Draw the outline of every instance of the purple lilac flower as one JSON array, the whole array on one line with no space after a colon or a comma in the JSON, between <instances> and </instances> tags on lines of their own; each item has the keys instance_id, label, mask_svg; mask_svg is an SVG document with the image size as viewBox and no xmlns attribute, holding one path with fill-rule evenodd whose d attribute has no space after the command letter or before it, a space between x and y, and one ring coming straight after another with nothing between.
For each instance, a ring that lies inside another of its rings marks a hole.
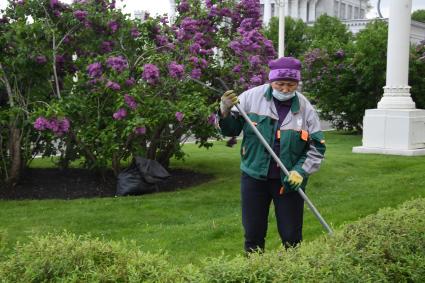
<instances>
[{"instance_id":1,"label":"purple lilac flower","mask_svg":"<svg viewBox=\"0 0 425 283\"><path fill-rule=\"evenodd\" d=\"M69 130L70 126L70 122L67 118L63 118L63 119L59 121L59 132L62 133L67 133Z\"/></svg>"},{"instance_id":2,"label":"purple lilac flower","mask_svg":"<svg viewBox=\"0 0 425 283\"><path fill-rule=\"evenodd\" d=\"M144 135L146 132L146 127L138 127L136 128L135 129L135 133L138 135Z\"/></svg>"},{"instance_id":3,"label":"purple lilac flower","mask_svg":"<svg viewBox=\"0 0 425 283\"><path fill-rule=\"evenodd\" d=\"M136 82L134 78L132 77L128 79L127 79L125 83L127 86L133 86L135 83Z\"/></svg>"},{"instance_id":4,"label":"purple lilac flower","mask_svg":"<svg viewBox=\"0 0 425 283\"><path fill-rule=\"evenodd\" d=\"M45 117L39 116L35 121L33 125L35 129L39 131L44 131L42 130L48 129L49 121Z\"/></svg>"},{"instance_id":5,"label":"purple lilac flower","mask_svg":"<svg viewBox=\"0 0 425 283\"><path fill-rule=\"evenodd\" d=\"M189 61L193 63L195 66L198 62L200 60L196 57L193 56L189 58Z\"/></svg>"},{"instance_id":6,"label":"purple lilac flower","mask_svg":"<svg viewBox=\"0 0 425 283\"><path fill-rule=\"evenodd\" d=\"M209 117L208 118L208 124L213 125L215 125L216 121L217 118L215 113L211 113Z\"/></svg>"},{"instance_id":7,"label":"purple lilac flower","mask_svg":"<svg viewBox=\"0 0 425 283\"><path fill-rule=\"evenodd\" d=\"M36 63L39 64L45 64L47 62L47 58L43 55L38 55L35 59Z\"/></svg>"},{"instance_id":8,"label":"purple lilac flower","mask_svg":"<svg viewBox=\"0 0 425 283\"><path fill-rule=\"evenodd\" d=\"M191 78L196 79L200 79L201 75L202 74L201 69L197 68L193 69L192 68L191 75L190 73Z\"/></svg>"},{"instance_id":9,"label":"purple lilac flower","mask_svg":"<svg viewBox=\"0 0 425 283\"><path fill-rule=\"evenodd\" d=\"M151 84L155 84L158 80L159 82L159 77L160 73L158 67L153 64L145 64L144 66L144 70L142 74L142 79L146 80L147 82Z\"/></svg>"},{"instance_id":10,"label":"purple lilac flower","mask_svg":"<svg viewBox=\"0 0 425 283\"><path fill-rule=\"evenodd\" d=\"M229 46L229 48L233 50L235 53L235 54L239 55L243 53L243 49L240 43L239 42L234 40L235 41L231 41L228 46Z\"/></svg>"},{"instance_id":11,"label":"purple lilac flower","mask_svg":"<svg viewBox=\"0 0 425 283\"><path fill-rule=\"evenodd\" d=\"M175 115L177 121L180 122L183 120L184 116L185 115L181 112L176 112Z\"/></svg>"},{"instance_id":12,"label":"purple lilac flower","mask_svg":"<svg viewBox=\"0 0 425 283\"><path fill-rule=\"evenodd\" d=\"M339 58L343 58L345 56L345 52L341 49L339 49L335 54L336 57Z\"/></svg>"},{"instance_id":13,"label":"purple lilac flower","mask_svg":"<svg viewBox=\"0 0 425 283\"><path fill-rule=\"evenodd\" d=\"M110 41L104 41L101 46L102 52L107 53L112 51L114 46L114 42Z\"/></svg>"},{"instance_id":14,"label":"purple lilac flower","mask_svg":"<svg viewBox=\"0 0 425 283\"><path fill-rule=\"evenodd\" d=\"M55 60L56 64L61 64L65 63L65 57L62 55L56 55Z\"/></svg>"},{"instance_id":15,"label":"purple lilac flower","mask_svg":"<svg viewBox=\"0 0 425 283\"><path fill-rule=\"evenodd\" d=\"M109 29L113 32L111 33L115 33L119 28L119 23L115 21L110 21L108 24Z\"/></svg>"},{"instance_id":16,"label":"purple lilac flower","mask_svg":"<svg viewBox=\"0 0 425 283\"><path fill-rule=\"evenodd\" d=\"M58 7L59 1L58 0L50 0L50 6L53 10L57 5Z\"/></svg>"},{"instance_id":17,"label":"purple lilac flower","mask_svg":"<svg viewBox=\"0 0 425 283\"><path fill-rule=\"evenodd\" d=\"M84 26L88 29L89 27L90 29L92 25L91 25L90 21L86 20L84 22Z\"/></svg>"},{"instance_id":18,"label":"purple lilac flower","mask_svg":"<svg viewBox=\"0 0 425 283\"><path fill-rule=\"evenodd\" d=\"M260 75L255 75L251 77L250 82L254 85L258 85L262 83L263 82L262 80L262 76Z\"/></svg>"},{"instance_id":19,"label":"purple lilac flower","mask_svg":"<svg viewBox=\"0 0 425 283\"><path fill-rule=\"evenodd\" d=\"M116 90L117 91L121 89L120 85L117 83L109 80L106 84L106 87L112 90Z\"/></svg>"},{"instance_id":20,"label":"purple lilac flower","mask_svg":"<svg viewBox=\"0 0 425 283\"><path fill-rule=\"evenodd\" d=\"M155 40L155 41L158 47L159 46L165 46L168 42L168 37L164 35L156 35Z\"/></svg>"},{"instance_id":21,"label":"purple lilac flower","mask_svg":"<svg viewBox=\"0 0 425 283\"><path fill-rule=\"evenodd\" d=\"M239 64L235 66L234 66L232 70L232 72L237 73L239 73L241 71L241 67L243 67Z\"/></svg>"},{"instance_id":22,"label":"purple lilac flower","mask_svg":"<svg viewBox=\"0 0 425 283\"><path fill-rule=\"evenodd\" d=\"M102 67L101 63L97 62L90 64L87 68L87 70L89 77L93 78L97 78L101 76L102 74Z\"/></svg>"},{"instance_id":23,"label":"purple lilac flower","mask_svg":"<svg viewBox=\"0 0 425 283\"><path fill-rule=\"evenodd\" d=\"M169 22L167 16L164 16L160 18L160 22L164 25L165 25Z\"/></svg>"},{"instance_id":24,"label":"purple lilac flower","mask_svg":"<svg viewBox=\"0 0 425 283\"><path fill-rule=\"evenodd\" d=\"M116 120L121 120L127 116L127 112L124 108L120 108L117 112L113 113L113 118Z\"/></svg>"},{"instance_id":25,"label":"purple lilac flower","mask_svg":"<svg viewBox=\"0 0 425 283\"><path fill-rule=\"evenodd\" d=\"M199 54L204 55L212 55L214 53L212 49L201 49L199 52Z\"/></svg>"},{"instance_id":26,"label":"purple lilac flower","mask_svg":"<svg viewBox=\"0 0 425 283\"><path fill-rule=\"evenodd\" d=\"M90 85L94 85L103 81L102 78L94 78L96 79L89 80L88 83Z\"/></svg>"},{"instance_id":27,"label":"purple lilac flower","mask_svg":"<svg viewBox=\"0 0 425 283\"><path fill-rule=\"evenodd\" d=\"M208 63L206 59L202 58L201 58L199 62L199 66L203 69L207 67L208 65Z\"/></svg>"},{"instance_id":28,"label":"purple lilac flower","mask_svg":"<svg viewBox=\"0 0 425 283\"><path fill-rule=\"evenodd\" d=\"M255 56L250 56L249 58L249 62L252 66L256 67L254 66L257 66L261 64L261 59L259 55L253 55Z\"/></svg>"},{"instance_id":29,"label":"purple lilac flower","mask_svg":"<svg viewBox=\"0 0 425 283\"><path fill-rule=\"evenodd\" d=\"M16 4L17 3L19 5L24 5L25 3L25 1L23 0L17 0Z\"/></svg>"},{"instance_id":30,"label":"purple lilac flower","mask_svg":"<svg viewBox=\"0 0 425 283\"><path fill-rule=\"evenodd\" d=\"M58 136L62 136L63 134L68 132L70 127L70 121L66 118L61 119L53 118L49 120L43 117L39 117L36 121L34 125L34 126L37 130L41 130L50 129L54 134Z\"/></svg>"},{"instance_id":31,"label":"purple lilac flower","mask_svg":"<svg viewBox=\"0 0 425 283\"><path fill-rule=\"evenodd\" d=\"M61 12L57 10L55 10L54 9L53 14L55 17L60 17L61 16Z\"/></svg>"},{"instance_id":32,"label":"purple lilac flower","mask_svg":"<svg viewBox=\"0 0 425 283\"><path fill-rule=\"evenodd\" d=\"M198 20L187 17L183 19L180 25L183 30L187 33L193 34L196 33L200 24L200 23Z\"/></svg>"},{"instance_id":33,"label":"purple lilac flower","mask_svg":"<svg viewBox=\"0 0 425 283\"><path fill-rule=\"evenodd\" d=\"M232 11L228 8L225 7L221 9L220 14L221 16L226 17L230 17L232 15Z\"/></svg>"},{"instance_id":34,"label":"purple lilac flower","mask_svg":"<svg viewBox=\"0 0 425 283\"><path fill-rule=\"evenodd\" d=\"M183 0L183 2L182 0L178 6L177 5L177 10L179 13L183 13L189 11L190 7L187 1Z\"/></svg>"},{"instance_id":35,"label":"purple lilac flower","mask_svg":"<svg viewBox=\"0 0 425 283\"><path fill-rule=\"evenodd\" d=\"M196 43L192 44L189 48L189 51L193 54L198 54L201 48L200 44Z\"/></svg>"},{"instance_id":36,"label":"purple lilac flower","mask_svg":"<svg viewBox=\"0 0 425 283\"><path fill-rule=\"evenodd\" d=\"M106 62L109 67L120 73L125 70L128 66L127 60L125 59L121 56L116 56L118 57L109 57Z\"/></svg>"},{"instance_id":37,"label":"purple lilac flower","mask_svg":"<svg viewBox=\"0 0 425 283\"><path fill-rule=\"evenodd\" d=\"M184 75L184 65L178 64L174 61L172 61L168 66L168 70L171 77L181 79Z\"/></svg>"},{"instance_id":38,"label":"purple lilac flower","mask_svg":"<svg viewBox=\"0 0 425 283\"><path fill-rule=\"evenodd\" d=\"M88 12L86 11L80 10L76 10L78 11L74 11L74 13L73 13L75 17L76 18L81 22L83 22L86 18L88 14Z\"/></svg>"},{"instance_id":39,"label":"purple lilac flower","mask_svg":"<svg viewBox=\"0 0 425 283\"><path fill-rule=\"evenodd\" d=\"M217 7L217 5L212 5L210 9L210 11L208 15L208 17L215 17L219 15L219 11Z\"/></svg>"},{"instance_id":40,"label":"purple lilac flower","mask_svg":"<svg viewBox=\"0 0 425 283\"><path fill-rule=\"evenodd\" d=\"M136 27L132 27L130 31L132 37L135 38L139 37L140 35L140 33Z\"/></svg>"},{"instance_id":41,"label":"purple lilac flower","mask_svg":"<svg viewBox=\"0 0 425 283\"><path fill-rule=\"evenodd\" d=\"M130 109L134 110L136 109L138 105L134 98L134 97L131 96L127 94L125 94L124 99L125 102Z\"/></svg>"},{"instance_id":42,"label":"purple lilac flower","mask_svg":"<svg viewBox=\"0 0 425 283\"><path fill-rule=\"evenodd\" d=\"M66 44L70 42L71 40L70 36L66 35L63 39L63 43Z\"/></svg>"},{"instance_id":43,"label":"purple lilac flower","mask_svg":"<svg viewBox=\"0 0 425 283\"><path fill-rule=\"evenodd\" d=\"M109 6L110 9L112 10L116 8L116 0L112 0Z\"/></svg>"}]
</instances>

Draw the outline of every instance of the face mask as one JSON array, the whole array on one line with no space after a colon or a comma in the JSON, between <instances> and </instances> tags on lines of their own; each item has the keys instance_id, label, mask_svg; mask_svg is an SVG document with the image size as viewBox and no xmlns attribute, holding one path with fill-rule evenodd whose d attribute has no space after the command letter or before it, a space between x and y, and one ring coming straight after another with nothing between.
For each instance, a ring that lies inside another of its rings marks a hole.
<instances>
[{"instance_id":1,"label":"face mask","mask_svg":"<svg viewBox=\"0 0 425 283\"><path fill-rule=\"evenodd\" d=\"M272 94L277 100L282 101L286 101L294 97L296 92L296 91L284 93L277 90L273 89Z\"/></svg>"}]
</instances>

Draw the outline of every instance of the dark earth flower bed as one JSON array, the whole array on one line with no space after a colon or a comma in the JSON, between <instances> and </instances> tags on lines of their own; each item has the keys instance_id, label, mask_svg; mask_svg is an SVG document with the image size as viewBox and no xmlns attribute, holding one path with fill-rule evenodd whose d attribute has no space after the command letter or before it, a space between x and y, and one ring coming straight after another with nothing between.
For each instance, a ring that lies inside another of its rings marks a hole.
<instances>
[{"instance_id":1,"label":"dark earth flower bed","mask_svg":"<svg viewBox=\"0 0 425 283\"><path fill-rule=\"evenodd\" d=\"M111 197L115 196L116 190L116 178L112 172L107 172L104 177L91 171L83 169L70 169L64 170L49 168L37 168L27 170L19 183L12 188L2 188L0 191L0 199L16 200L29 199L70 199L83 198L106 197ZM171 191L188 188L210 180L214 176L181 169L169 169L171 177L156 186L156 188L151 193Z\"/></svg>"}]
</instances>

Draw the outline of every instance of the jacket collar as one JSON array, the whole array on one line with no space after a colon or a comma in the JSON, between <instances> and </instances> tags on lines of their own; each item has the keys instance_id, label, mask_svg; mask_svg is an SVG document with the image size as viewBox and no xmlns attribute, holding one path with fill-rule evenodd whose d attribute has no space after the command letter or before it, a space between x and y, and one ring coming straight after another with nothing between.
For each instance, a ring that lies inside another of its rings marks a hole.
<instances>
[{"instance_id":1,"label":"jacket collar","mask_svg":"<svg viewBox=\"0 0 425 283\"><path fill-rule=\"evenodd\" d=\"M299 96L298 98L298 93L296 90L296 95L292 98L291 99L291 112L294 113L295 113L299 112L300 107ZM272 88L270 84L264 95L267 101L271 101L273 97L272 92L273 89Z\"/></svg>"}]
</instances>

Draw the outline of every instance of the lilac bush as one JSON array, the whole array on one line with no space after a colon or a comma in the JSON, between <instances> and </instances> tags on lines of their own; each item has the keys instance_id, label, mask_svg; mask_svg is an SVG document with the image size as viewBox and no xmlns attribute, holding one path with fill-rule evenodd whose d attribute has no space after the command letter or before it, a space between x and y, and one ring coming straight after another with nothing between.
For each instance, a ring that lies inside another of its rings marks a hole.
<instances>
[{"instance_id":1,"label":"lilac bush","mask_svg":"<svg viewBox=\"0 0 425 283\"><path fill-rule=\"evenodd\" d=\"M261 26L259 1L243 0L237 4L230 0L218 1L207 1L205 6L196 0L177 1L178 13L173 24L169 24L165 17L148 18L143 22L133 20L115 8L115 0L75 1L70 5L54 0L29 0L16 11L9 10L17 19L30 15L47 31L52 32L47 43L40 37L42 47L27 56L34 65L31 70L38 68L45 73L42 103L36 103L28 118L34 135L49 145L36 148L41 153L47 155L52 152L51 141L58 138L65 149L60 156L63 164L79 158L87 168L104 168L112 164L115 173L119 174L121 161L140 155L158 161L167 167L172 157L183 158L180 142L184 136L193 135L200 146L208 147L212 145L208 140L212 137L220 138L216 127L216 113L220 95L201 85L208 82L218 89L222 88L216 78L221 78L230 86L239 91L264 83L266 79L268 61L275 58L276 54L271 43L261 34ZM54 36L56 49L52 49ZM46 10L50 18L46 22Z\"/></svg>"}]
</instances>

